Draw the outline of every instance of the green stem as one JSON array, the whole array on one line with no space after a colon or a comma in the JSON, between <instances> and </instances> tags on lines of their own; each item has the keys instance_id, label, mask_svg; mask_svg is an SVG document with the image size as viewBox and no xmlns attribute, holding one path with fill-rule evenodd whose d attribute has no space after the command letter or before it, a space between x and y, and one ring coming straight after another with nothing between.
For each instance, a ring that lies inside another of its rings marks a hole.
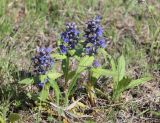
<instances>
[{"instance_id":1,"label":"green stem","mask_svg":"<svg viewBox=\"0 0 160 123\"><path fill-rule=\"evenodd\" d=\"M68 93L66 92L68 84L68 78L69 64L69 56L67 56L67 58L65 60L65 67L64 76L65 80L64 87L65 96L65 100L64 103L65 101L65 106L69 105L68 104Z\"/></svg>"},{"instance_id":2,"label":"green stem","mask_svg":"<svg viewBox=\"0 0 160 123\"><path fill-rule=\"evenodd\" d=\"M68 77L69 65L69 57L67 57L66 60L65 66L66 64L65 71L65 81L64 90L68 89L67 88L68 82Z\"/></svg>"},{"instance_id":3,"label":"green stem","mask_svg":"<svg viewBox=\"0 0 160 123\"><path fill-rule=\"evenodd\" d=\"M90 102L93 107L96 106L96 97L93 83L92 82L92 73L90 70L88 76L89 80L87 82L87 89L88 95Z\"/></svg>"},{"instance_id":4,"label":"green stem","mask_svg":"<svg viewBox=\"0 0 160 123\"><path fill-rule=\"evenodd\" d=\"M68 106L68 96L69 98L68 93L65 93L65 97L64 102L65 106Z\"/></svg>"}]
</instances>

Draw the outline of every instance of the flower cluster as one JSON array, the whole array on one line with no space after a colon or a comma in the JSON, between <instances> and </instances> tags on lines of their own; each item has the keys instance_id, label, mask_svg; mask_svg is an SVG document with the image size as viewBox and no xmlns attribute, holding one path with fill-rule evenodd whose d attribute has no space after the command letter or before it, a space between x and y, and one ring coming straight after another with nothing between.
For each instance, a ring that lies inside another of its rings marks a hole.
<instances>
[{"instance_id":1,"label":"flower cluster","mask_svg":"<svg viewBox=\"0 0 160 123\"><path fill-rule=\"evenodd\" d=\"M101 66L98 60L96 58L93 62L92 66L93 64L93 68L94 66L96 68Z\"/></svg>"},{"instance_id":2,"label":"flower cluster","mask_svg":"<svg viewBox=\"0 0 160 123\"><path fill-rule=\"evenodd\" d=\"M100 25L101 17L97 16L96 18L87 22L87 28L84 30L85 34L84 36L86 39L84 43L85 51L86 49L86 54L90 55L95 54L97 53L97 49L100 47L105 48L106 46L105 40L103 36L103 30L101 26Z\"/></svg>"},{"instance_id":3,"label":"flower cluster","mask_svg":"<svg viewBox=\"0 0 160 123\"><path fill-rule=\"evenodd\" d=\"M75 23L68 23L66 24L66 28L65 32L61 33L61 38L63 41L61 45L60 46L61 53L66 54L68 50L74 49L78 42L79 38L79 32L80 31L76 30L76 26Z\"/></svg>"},{"instance_id":4,"label":"flower cluster","mask_svg":"<svg viewBox=\"0 0 160 123\"><path fill-rule=\"evenodd\" d=\"M49 81L49 79L47 77L43 82L39 82L37 85L39 86L37 87L43 88L45 83L48 83Z\"/></svg>"},{"instance_id":5,"label":"flower cluster","mask_svg":"<svg viewBox=\"0 0 160 123\"><path fill-rule=\"evenodd\" d=\"M53 60L50 55L50 54L52 50L50 47L38 47L36 50L37 53L36 54L32 59L32 61L34 69L34 73L39 74L37 75L41 75L46 74L47 71L52 68L53 64L54 64Z\"/></svg>"}]
</instances>

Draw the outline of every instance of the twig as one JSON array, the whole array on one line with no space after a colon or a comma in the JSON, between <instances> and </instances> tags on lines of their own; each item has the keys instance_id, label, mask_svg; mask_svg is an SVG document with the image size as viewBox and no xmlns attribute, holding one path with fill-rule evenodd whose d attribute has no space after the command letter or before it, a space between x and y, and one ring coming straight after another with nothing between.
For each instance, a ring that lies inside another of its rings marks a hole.
<instances>
[{"instance_id":1,"label":"twig","mask_svg":"<svg viewBox=\"0 0 160 123\"><path fill-rule=\"evenodd\" d=\"M83 115L79 116L81 115L76 115L68 111L69 110L75 107L76 105L83 97L79 99L67 107L62 107L55 104L51 102L45 102L51 105L54 109L54 110L58 112L60 110L64 113L60 115L63 117L68 117L74 119L87 118L91 118L94 116L87 115Z\"/></svg>"},{"instance_id":2,"label":"twig","mask_svg":"<svg viewBox=\"0 0 160 123\"><path fill-rule=\"evenodd\" d=\"M64 111L69 110L75 107L78 102L82 99L83 99L83 97L79 99L64 109L66 110Z\"/></svg>"}]
</instances>

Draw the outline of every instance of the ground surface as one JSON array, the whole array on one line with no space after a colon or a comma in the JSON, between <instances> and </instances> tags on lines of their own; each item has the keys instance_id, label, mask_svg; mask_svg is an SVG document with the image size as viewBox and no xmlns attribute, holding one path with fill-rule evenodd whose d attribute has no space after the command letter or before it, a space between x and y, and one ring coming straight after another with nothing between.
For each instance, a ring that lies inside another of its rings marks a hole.
<instances>
[{"instance_id":1,"label":"ground surface","mask_svg":"<svg viewBox=\"0 0 160 123\"><path fill-rule=\"evenodd\" d=\"M107 51L116 58L119 53L123 53L125 56L127 66L126 74L132 78L139 78L145 76L152 76L152 80L142 85L124 92L121 100L115 103L107 99L98 96L98 103L95 109L90 108L88 109L94 111L88 114L92 116L91 121L86 118L79 118L66 121L63 118L63 122L80 122L119 123L160 123L160 0L118 0L120 1L112 0L36 0L29 0L25 1L21 0L0 0L0 113L4 119L8 121L8 117L12 112L17 113L21 116L20 123L42 122L49 122L49 117L52 122L58 122L59 119L55 117L54 112L50 113L51 116L44 114L39 115L39 111L32 101L28 99L26 94L28 90L37 91L36 87L25 87L18 84L19 80L29 75L31 62L31 58L37 45L48 44L53 46L54 50L58 49L56 41L60 39L60 33L64 28L65 22L76 22L79 29L83 29L87 20L99 15L103 17L102 22L104 33L108 40L106 51ZM110 84L107 84L109 80L106 80L99 83L104 93L111 93ZM85 94L83 101L87 106L86 96Z\"/></svg>"}]
</instances>

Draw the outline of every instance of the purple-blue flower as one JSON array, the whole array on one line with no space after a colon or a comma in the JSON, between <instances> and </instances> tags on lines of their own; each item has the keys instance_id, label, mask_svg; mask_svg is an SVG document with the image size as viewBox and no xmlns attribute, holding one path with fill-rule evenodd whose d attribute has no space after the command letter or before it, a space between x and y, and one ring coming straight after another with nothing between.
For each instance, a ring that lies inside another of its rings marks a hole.
<instances>
[{"instance_id":1,"label":"purple-blue flower","mask_svg":"<svg viewBox=\"0 0 160 123\"><path fill-rule=\"evenodd\" d=\"M62 41L60 47L61 53L66 54L68 50L74 49L77 44L79 40L79 32L76 28L76 27L75 23L67 23L66 26L66 30L62 33L61 34L61 38L63 42Z\"/></svg>"},{"instance_id":2,"label":"purple-blue flower","mask_svg":"<svg viewBox=\"0 0 160 123\"><path fill-rule=\"evenodd\" d=\"M32 61L35 74L41 75L46 73L47 71L53 67L54 62L50 55L50 54L52 50L52 48L48 47L37 47L36 51L36 55L31 59Z\"/></svg>"},{"instance_id":3,"label":"purple-blue flower","mask_svg":"<svg viewBox=\"0 0 160 123\"><path fill-rule=\"evenodd\" d=\"M86 47L86 54L90 54L94 51L92 51L92 47Z\"/></svg>"},{"instance_id":4,"label":"purple-blue flower","mask_svg":"<svg viewBox=\"0 0 160 123\"><path fill-rule=\"evenodd\" d=\"M98 60L94 60L93 65L95 67L100 67L100 62L99 64Z\"/></svg>"},{"instance_id":5,"label":"purple-blue flower","mask_svg":"<svg viewBox=\"0 0 160 123\"><path fill-rule=\"evenodd\" d=\"M97 36L102 36L103 35L103 31L102 27L98 26L100 27L98 27L96 32Z\"/></svg>"},{"instance_id":6,"label":"purple-blue flower","mask_svg":"<svg viewBox=\"0 0 160 123\"><path fill-rule=\"evenodd\" d=\"M39 88L43 88L44 85L45 84L40 82L37 84Z\"/></svg>"},{"instance_id":7,"label":"purple-blue flower","mask_svg":"<svg viewBox=\"0 0 160 123\"><path fill-rule=\"evenodd\" d=\"M86 54L91 55L92 55L96 54L99 47L104 48L106 47L105 37L104 39L103 34L103 30L100 24L101 17L99 16L96 17L96 18L87 22L87 26L85 30L84 29L85 34L84 36L86 40L85 39L84 45L86 52Z\"/></svg>"},{"instance_id":8,"label":"purple-blue flower","mask_svg":"<svg viewBox=\"0 0 160 123\"><path fill-rule=\"evenodd\" d=\"M99 46L101 46L103 48L107 47L106 46L106 44L105 39L100 39L98 42Z\"/></svg>"},{"instance_id":9,"label":"purple-blue flower","mask_svg":"<svg viewBox=\"0 0 160 123\"><path fill-rule=\"evenodd\" d=\"M67 49L64 45L60 45L60 50L62 54L66 54L67 53Z\"/></svg>"},{"instance_id":10,"label":"purple-blue flower","mask_svg":"<svg viewBox=\"0 0 160 123\"><path fill-rule=\"evenodd\" d=\"M50 81L49 80L47 77L43 82L39 82L37 83L38 87L43 88L46 83Z\"/></svg>"}]
</instances>

